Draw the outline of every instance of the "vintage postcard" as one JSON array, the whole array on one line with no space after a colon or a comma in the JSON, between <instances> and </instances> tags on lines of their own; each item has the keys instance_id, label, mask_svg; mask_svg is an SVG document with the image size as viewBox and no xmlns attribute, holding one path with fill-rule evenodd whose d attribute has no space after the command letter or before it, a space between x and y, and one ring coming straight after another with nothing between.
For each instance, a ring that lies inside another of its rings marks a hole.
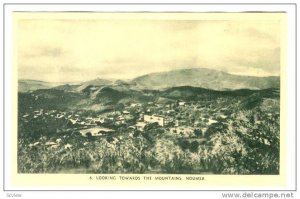
<instances>
[{"instance_id":1,"label":"vintage postcard","mask_svg":"<svg viewBox=\"0 0 300 199\"><path fill-rule=\"evenodd\" d=\"M281 186L285 185L286 163L285 155L286 143L286 90L286 13L175 13L61 12L13 12L13 28L15 84L15 127L14 140L16 157L13 158L14 184L19 185L25 182L29 186L82 186L95 189L184 189L219 186Z\"/></svg>"}]
</instances>

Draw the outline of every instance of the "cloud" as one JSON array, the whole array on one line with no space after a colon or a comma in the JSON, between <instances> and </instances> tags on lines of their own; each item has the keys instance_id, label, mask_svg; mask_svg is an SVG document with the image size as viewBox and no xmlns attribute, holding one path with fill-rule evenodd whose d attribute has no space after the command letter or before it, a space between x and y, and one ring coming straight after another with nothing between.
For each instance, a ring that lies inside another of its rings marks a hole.
<instances>
[{"instance_id":1,"label":"cloud","mask_svg":"<svg viewBox=\"0 0 300 199\"><path fill-rule=\"evenodd\" d=\"M150 20L128 19L69 19L59 20L58 19L44 19L20 20L18 24L17 44L18 48L19 77L31 79L37 78L48 81L60 79L64 81L82 81L98 77L107 78L119 78L126 79L153 72L165 71L174 69L203 67L221 70L246 75L250 74L252 69L254 74L278 75L280 70L280 23L276 20L263 20L249 21L237 20L227 21L197 20Z\"/></svg>"}]
</instances>

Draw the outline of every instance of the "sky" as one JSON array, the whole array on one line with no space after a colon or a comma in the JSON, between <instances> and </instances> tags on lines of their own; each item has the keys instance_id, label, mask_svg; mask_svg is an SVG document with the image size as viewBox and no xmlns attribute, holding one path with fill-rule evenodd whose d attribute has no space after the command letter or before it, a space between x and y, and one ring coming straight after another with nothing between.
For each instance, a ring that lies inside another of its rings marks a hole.
<instances>
[{"instance_id":1,"label":"sky","mask_svg":"<svg viewBox=\"0 0 300 199\"><path fill-rule=\"evenodd\" d=\"M207 68L219 70L233 74L257 76L276 76L280 74L280 22L276 20L241 20L237 19L227 20L198 20L185 18L181 20L167 19L142 19L138 17L132 18L82 18L78 17L74 18L45 17L41 18L24 18L20 17L17 22L15 38L17 57L18 75L19 79L32 79L53 82L70 82L85 81L97 78L112 79L129 79L149 73L188 68Z\"/></svg>"}]
</instances>

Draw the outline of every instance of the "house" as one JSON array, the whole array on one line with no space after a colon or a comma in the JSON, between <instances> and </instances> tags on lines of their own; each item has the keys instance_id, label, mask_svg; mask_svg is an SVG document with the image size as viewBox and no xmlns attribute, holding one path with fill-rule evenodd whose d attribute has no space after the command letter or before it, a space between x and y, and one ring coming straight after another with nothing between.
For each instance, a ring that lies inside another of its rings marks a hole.
<instances>
[{"instance_id":1,"label":"house","mask_svg":"<svg viewBox=\"0 0 300 199\"><path fill-rule=\"evenodd\" d=\"M69 119L69 120L72 124L76 124L78 120L79 119Z\"/></svg>"},{"instance_id":2,"label":"house","mask_svg":"<svg viewBox=\"0 0 300 199\"><path fill-rule=\"evenodd\" d=\"M170 132L181 136L182 137L189 137L194 134L194 130L196 130L192 127L174 127L176 128L172 128L171 127Z\"/></svg>"},{"instance_id":3,"label":"house","mask_svg":"<svg viewBox=\"0 0 300 199\"><path fill-rule=\"evenodd\" d=\"M138 107L142 105L138 103L131 103L130 107L137 107L138 105Z\"/></svg>"},{"instance_id":4,"label":"house","mask_svg":"<svg viewBox=\"0 0 300 199\"><path fill-rule=\"evenodd\" d=\"M137 130L142 131L143 131L145 126L146 126L146 123L144 122L138 122L135 126Z\"/></svg>"},{"instance_id":5,"label":"house","mask_svg":"<svg viewBox=\"0 0 300 199\"><path fill-rule=\"evenodd\" d=\"M184 101L180 102L179 101L179 106L185 106L186 102L182 102Z\"/></svg>"},{"instance_id":6,"label":"house","mask_svg":"<svg viewBox=\"0 0 300 199\"><path fill-rule=\"evenodd\" d=\"M34 111L34 114L39 116L43 114L43 109L38 110L40 111Z\"/></svg>"},{"instance_id":7,"label":"house","mask_svg":"<svg viewBox=\"0 0 300 199\"><path fill-rule=\"evenodd\" d=\"M116 124L118 125L126 123L125 122L125 118L121 116L118 116L116 119Z\"/></svg>"},{"instance_id":8,"label":"house","mask_svg":"<svg viewBox=\"0 0 300 199\"><path fill-rule=\"evenodd\" d=\"M100 124L105 122L105 119L103 118L99 118L101 117L97 118L94 119L95 123L100 123Z\"/></svg>"},{"instance_id":9,"label":"house","mask_svg":"<svg viewBox=\"0 0 300 199\"><path fill-rule=\"evenodd\" d=\"M130 114L130 112L126 110L125 109L122 113L126 115Z\"/></svg>"},{"instance_id":10,"label":"house","mask_svg":"<svg viewBox=\"0 0 300 199\"><path fill-rule=\"evenodd\" d=\"M185 120L177 120L179 119L175 120L175 125L176 127L181 126L186 126L187 125L187 121Z\"/></svg>"},{"instance_id":11,"label":"house","mask_svg":"<svg viewBox=\"0 0 300 199\"><path fill-rule=\"evenodd\" d=\"M29 116L29 114L25 114L24 116L23 114L23 118L25 118Z\"/></svg>"},{"instance_id":12,"label":"house","mask_svg":"<svg viewBox=\"0 0 300 199\"><path fill-rule=\"evenodd\" d=\"M144 115L144 121L147 123L157 123L161 126L164 126L166 122L165 123L165 119L164 116L156 115Z\"/></svg>"},{"instance_id":13,"label":"house","mask_svg":"<svg viewBox=\"0 0 300 199\"><path fill-rule=\"evenodd\" d=\"M114 132L114 130L105 128L97 127L92 127L94 128L84 129L80 130L80 134L85 137L89 136L87 135L96 136L103 136L101 135L109 133Z\"/></svg>"},{"instance_id":14,"label":"house","mask_svg":"<svg viewBox=\"0 0 300 199\"><path fill-rule=\"evenodd\" d=\"M60 119L64 117L65 116L61 114L58 114L57 113L56 118Z\"/></svg>"}]
</instances>

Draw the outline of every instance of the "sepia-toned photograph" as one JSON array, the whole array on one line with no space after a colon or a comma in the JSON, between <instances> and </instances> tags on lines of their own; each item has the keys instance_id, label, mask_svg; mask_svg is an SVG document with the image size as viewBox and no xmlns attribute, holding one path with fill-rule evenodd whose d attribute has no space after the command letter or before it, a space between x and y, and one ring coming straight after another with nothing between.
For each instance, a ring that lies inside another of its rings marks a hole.
<instances>
[{"instance_id":1,"label":"sepia-toned photograph","mask_svg":"<svg viewBox=\"0 0 300 199\"><path fill-rule=\"evenodd\" d=\"M223 20L212 17L196 18L200 13L96 13L91 12L65 13L56 12L22 13L15 12L14 35L18 85L17 110L17 172L23 174L37 173L42 174L187 174L214 175L280 175L280 84L282 49L282 25L279 17L271 18L267 16L271 13L259 13L262 18L244 19L239 17ZM254 16L258 13L243 13L248 16ZM284 12L271 14L281 16Z\"/></svg>"}]
</instances>

